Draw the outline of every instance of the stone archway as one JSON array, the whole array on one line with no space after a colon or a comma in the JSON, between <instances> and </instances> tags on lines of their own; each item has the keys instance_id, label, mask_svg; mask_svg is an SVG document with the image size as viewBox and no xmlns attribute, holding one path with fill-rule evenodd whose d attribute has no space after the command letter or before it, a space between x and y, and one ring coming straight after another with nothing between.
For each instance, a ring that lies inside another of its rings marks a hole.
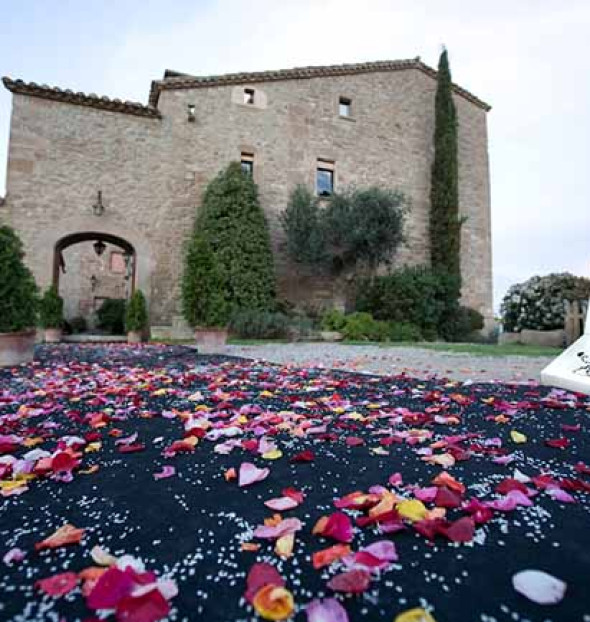
<instances>
[{"instance_id":1,"label":"stone archway","mask_svg":"<svg viewBox=\"0 0 590 622\"><path fill-rule=\"evenodd\" d=\"M58 239L54 247L52 281L64 299L66 319L71 321L75 318L91 329L95 329L96 310L108 299L127 300L132 294L136 285L136 249L129 241L115 234L98 231L83 231L66 235Z\"/></svg>"}]
</instances>

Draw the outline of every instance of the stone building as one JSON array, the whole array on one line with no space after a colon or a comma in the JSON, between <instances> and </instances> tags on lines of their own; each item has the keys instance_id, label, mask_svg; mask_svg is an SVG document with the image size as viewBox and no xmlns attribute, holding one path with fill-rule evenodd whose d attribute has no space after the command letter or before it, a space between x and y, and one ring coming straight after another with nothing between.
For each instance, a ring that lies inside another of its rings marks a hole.
<instances>
[{"instance_id":1,"label":"stone building","mask_svg":"<svg viewBox=\"0 0 590 622\"><path fill-rule=\"evenodd\" d=\"M436 71L416 59L199 77L166 70L163 79L152 81L148 106L4 78L4 84L13 94L6 195L0 218L15 227L24 242L28 262L41 288L58 281L60 290L75 301L66 302L68 313L85 315L104 294L99 283L90 292L93 247L98 240L121 253L129 287L119 281L119 288L141 287L148 300L154 335L181 335L179 282L183 266L183 246L190 233L205 185L231 160L241 160L244 168L252 171L271 230L280 292L288 298L338 304L340 284L296 269L288 262L279 217L293 188L301 182L321 193L351 185L379 185L400 189L410 198L412 206L406 227L407 240L395 261L413 264L429 262L429 193L433 143ZM492 292L489 175L486 118L489 106L459 86L453 86L459 122L459 180L461 213L467 217L462 234L463 302L492 318ZM67 274L77 273L77 281L65 288L64 265ZM103 266L104 284L116 276ZM66 250L79 244L77 254Z\"/></svg>"}]
</instances>

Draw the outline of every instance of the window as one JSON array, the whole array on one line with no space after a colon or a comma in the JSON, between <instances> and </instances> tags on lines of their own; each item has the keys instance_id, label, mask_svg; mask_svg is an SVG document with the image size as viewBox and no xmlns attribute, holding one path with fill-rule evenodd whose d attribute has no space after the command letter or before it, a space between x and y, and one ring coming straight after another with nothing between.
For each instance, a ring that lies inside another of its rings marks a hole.
<instances>
[{"instance_id":1,"label":"window","mask_svg":"<svg viewBox=\"0 0 590 622\"><path fill-rule=\"evenodd\" d=\"M110 263L109 268L111 273L121 274L125 273L125 269L126 269L124 256L122 252L116 251L112 251L110 255Z\"/></svg>"},{"instance_id":2,"label":"window","mask_svg":"<svg viewBox=\"0 0 590 622\"><path fill-rule=\"evenodd\" d=\"M254 89L249 88L245 88L243 94L243 103L253 105L254 103L255 92Z\"/></svg>"},{"instance_id":3,"label":"window","mask_svg":"<svg viewBox=\"0 0 590 622\"><path fill-rule=\"evenodd\" d=\"M241 168L244 173L251 176L253 175L254 155L255 154L242 152L241 155Z\"/></svg>"},{"instance_id":4,"label":"window","mask_svg":"<svg viewBox=\"0 0 590 622\"><path fill-rule=\"evenodd\" d=\"M348 98L340 97L339 102L339 115L342 117L351 117L351 100Z\"/></svg>"},{"instance_id":5,"label":"window","mask_svg":"<svg viewBox=\"0 0 590 622\"><path fill-rule=\"evenodd\" d=\"M318 160L316 175L316 191L318 196L332 196L334 189L334 162L323 160Z\"/></svg>"},{"instance_id":6,"label":"window","mask_svg":"<svg viewBox=\"0 0 590 622\"><path fill-rule=\"evenodd\" d=\"M188 121L193 123L196 119L195 114L195 110L196 108L194 104L188 104L187 108L188 112Z\"/></svg>"}]
</instances>

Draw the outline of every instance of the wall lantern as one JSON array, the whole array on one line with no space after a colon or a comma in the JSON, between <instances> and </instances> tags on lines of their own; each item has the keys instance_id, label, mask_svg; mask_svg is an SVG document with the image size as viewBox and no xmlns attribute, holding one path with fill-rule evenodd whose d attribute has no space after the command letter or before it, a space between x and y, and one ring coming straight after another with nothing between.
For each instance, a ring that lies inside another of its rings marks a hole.
<instances>
[{"instance_id":1,"label":"wall lantern","mask_svg":"<svg viewBox=\"0 0 590 622\"><path fill-rule=\"evenodd\" d=\"M191 122L195 122L196 119L195 114L195 105L193 104L188 104L188 121Z\"/></svg>"},{"instance_id":2,"label":"wall lantern","mask_svg":"<svg viewBox=\"0 0 590 622\"><path fill-rule=\"evenodd\" d=\"M106 244L101 240L97 240L93 245L94 250L96 254L96 255L100 257L104 252L106 248Z\"/></svg>"},{"instance_id":3,"label":"wall lantern","mask_svg":"<svg viewBox=\"0 0 590 622\"><path fill-rule=\"evenodd\" d=\"M91 286L91 290L93 293L96 289L98 282L98 280L96 276L94 275L92 275L90 279Z\"/></svg>"},{"instance_id":4,"label":"wall lantern","mask_svg":"<svg viewBox=\"0 0 590 622\"><path fill-rule=\"evenodd\" d=\"M94 215L99 216L100 216L104 213L105 209L105 208L102 201L102 191L98 189L97 199L96 203L92 206Z\"/></svg>"}]
</instances>

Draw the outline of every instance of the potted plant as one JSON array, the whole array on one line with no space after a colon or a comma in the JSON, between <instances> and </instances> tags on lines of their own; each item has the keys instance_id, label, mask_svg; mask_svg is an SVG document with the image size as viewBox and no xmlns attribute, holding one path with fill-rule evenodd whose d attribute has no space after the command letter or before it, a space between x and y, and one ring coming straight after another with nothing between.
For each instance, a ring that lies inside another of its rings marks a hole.
<instances>
[{"instance_id":1,"label":"potted plant","mask_svg":"<svg viewBox=\"0 0 590 622\"><path fill-rule=\"evenodd\" d=\"M140 343L144 337L148 327L148 317L145 297L141 290L137 289L132 295L127 306L125 323L127 332L127 339L128 343Z\"/></svg>"},{"instance_id":2,"label":"potted plant","mask_svg":"<svg viewBox=\"0 0 590 622\"><path fill-rule=\"evenodd\" d=\"M183 314L189 325L195 329L195 336L200 353L219 353L224 351L228 332L227 327L230 311L229 306L223 294L222 281L216 256L208 242L202 235L196 233L188 245L185 268L182 284L182 304Z\"/></svg>"},{"instance_id":3,"label":"potted plant","mask_svg":"<svg viewBox=\"0 0 590 622\"><path fill-rule=\"evenodd\" d=\"M12 366L28 362L33 359L35 337L36 333L35 328L37 317L37 288L32 274L23 261L24 254L21 241L13 230L7 226L0 226L0 366Z\"/></svg>"},{"instance_id":4,"label":"potted plant","mask_svg":"<svg viewBox=\"0 0 590 622\"><path fill-rule=\"evenodd\" d=\"M41 300L40 307L40 322L45 334L45 341L48 343L57 343L61 340L63 323L63 300L59 295L55 285L51 285L45 292Z\"/></svg>"}]
</instances>

